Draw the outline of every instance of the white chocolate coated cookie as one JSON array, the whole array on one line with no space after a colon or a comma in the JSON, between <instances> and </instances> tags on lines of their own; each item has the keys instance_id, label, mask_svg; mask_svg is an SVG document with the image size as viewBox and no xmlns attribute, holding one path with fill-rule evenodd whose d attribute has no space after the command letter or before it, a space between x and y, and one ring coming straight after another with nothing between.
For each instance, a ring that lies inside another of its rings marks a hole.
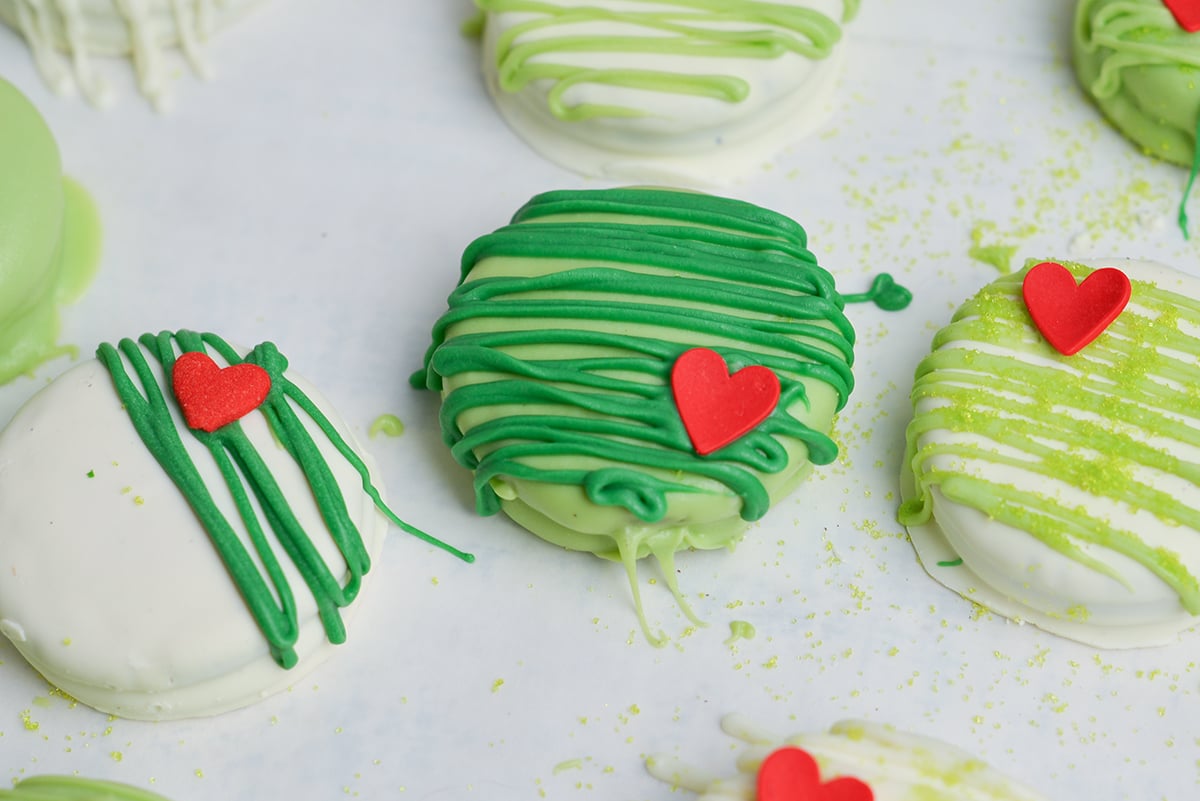
<instances>
[{"instance_id":1,"label":"white chocolate coated cookie","mask_svg":"<svg viewBox=\"0 0 1200 801\"><path fill-rule=\"evenodd\" d=\"M388 524L364 489L364 478L324 430L295 402L290 386L310 400L367 469L372 463L322 397L300 378L286 372L287 398L277 376L267 402L238 420L242 435L227 441L251 462L260 458L268 478L255 483L244 466L236 468L269 551L281 572L283 584L271 582L266 607L280 607L279 595L290 594L296 608L291 625L282 612L272 617L275 629L294 627L292 642L273 649L254 616L201 517L143 439L128 410L141 404L118 394L111 371L99 360L88 360L65 373L26 403L0 437L0 629L46 679L86 704L118 716L143 719L169 719L214 714L248 704L291 685L333 653L333 638L318 609L317 596L353 595L354 575L378 555ZM191 462L201 484L192 497L207 495L244 547L249 572L266 575L265 560L252 543L217 458L186 425L169 391L154 421L154 435L166 441L174 436ZM341 546L336 542L314 495L323 462L344 504L328 503L326 509L354 525ZM263 508L274 484L295 521L288 540L307 555L294 559ZM267 421L285 405L293 410L303 433ZM360 604L360 600L324 613L338 625ZM155 382L163 387L164 375L156 358L144 358ZM297 565L330 585L315 594ZM127 355L122 355L125 374L137 375ZM152 400L157 393L134 384Z\"/></svg>"},{"instance_id":2,"label":"white chocolate coated cookie","mask_svg":"<svg viewBox=\"0 0 1200 801\"><path fill-rule=\"evenodd\" d=\"M787 0L777 3L736 0L718 14L709 3L564 0L532 3L521 0L476 0L483 13L483 60L488 89L509 125L538 152L558 164L582 174L616 179L712 186L751 172L787 145L826 121L841 54L842 26L857 12L858 0Z\"/></svg>"},{"instance_id":3,"label":"white chocolate coated cookie","mask_svg":"<svg viewBox=\"0 0 1200 801\"><path fill-rule=\"evenodd\" d=\"M126 56L137 70L139 90L160 109L170 97L170 67L165 50L178 47L195 73L206 78L209 70L202 54L204 42L260 4L262 0L51 0L0 0L0 19L22 34L29 44L40 72L55 91L66 92L74 83L93 104L106 105L113 100L113 90L95 68L95 57Z\"/></svg>"},{"instance_id":4,"label":"white chocolate coated cookie","mask_svg":"<svg viewBox=\"0 0 1200 801\"><path fill-rule=\"evenodd\" d=\"M999 278L960 308L951 323L936 336L932 352L919 366L913 392L914 409L902 479L906 503L900 512L927 572L981 606L1101 648L1165 644L1196 623L1200 607L1200 367L1200 280L1145 260L1112 259L1066 265L1076 280L1085 280L1102 267L1116 267L1127 275L1132 289L1127 307L1089 344L1070 357L1049 346L1023 302L1022 273Z\"/></svg>"}]
</instances>

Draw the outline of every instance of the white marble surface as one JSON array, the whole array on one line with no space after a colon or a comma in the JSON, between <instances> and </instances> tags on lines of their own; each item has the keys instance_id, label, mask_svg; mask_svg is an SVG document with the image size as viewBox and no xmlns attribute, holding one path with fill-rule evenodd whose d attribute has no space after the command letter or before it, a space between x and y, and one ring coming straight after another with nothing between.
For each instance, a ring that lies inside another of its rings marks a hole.
<instances>
[{"instance_id":1,"label":"white marble surface","mask_svg":"<svg viewBox=\"0 0 1200 801\"><path fill-rule=\"evenodd\" d=\"M1184 171L1147 160L1103 123L1080 93L1067 64L1071 9L1067 0L867 0L850 36L837 116L821 131L727 192L792 215L809 229L812 249L849 292L888 270L917 292L912 308L896 315L858 307L858 387L837 428L844 456L754 526L736 551L681 555L678 580L708 627L691 631L649 565L642 570L647 613L672 639L657 651L641 640L621 567L551 548L504 519L474 516L469 477L439 445L434 397L408 389L469 239L500 225L529 196L545 189L593 185L538 158L508 131L485 97L474 44L458 33L468 2L275 0L208 47L216 76L202 83L179 61L174 110L161 116L137 95L125 64L104 65L121 96L106 112L47 91L18 37L0 29L0 71L37 103L57 135L68 171L92 191L104 217L106 240L101 271L89 294L64 316L64 338L89 353L98 342L165 328L208 328L243 343L272 339L360 430L385 411L407 423L404 437L371 441L395 506L406 519L479 555L469 567L394 531L365 605L340 653L291 692L213 719L154 725L115 720L55 696L7 643L0 643L0 781L54 771L113 778L151 788L177 801L262 799L663 799L684 797L646 775L642 758L657 752L732 772L734 752L717 724L724 712L739 711L782 733L823 728L842 717L863 717L950 740L1056 799L1175 801L1194 796L1200 783L1200 631L1160 649L1102 653L983 613L925 576L894 516L911 370L955 305L997 272L969 255L974 230L984 245L1015 245L1014 266L1027 257L1141 256L1200 274L1196 244L1185 242L1173 222ZM69 363L64 358L0 389L0 421ZM726 644L736 619L753 624L757 637Z\"/></svg>"}]
</instances>

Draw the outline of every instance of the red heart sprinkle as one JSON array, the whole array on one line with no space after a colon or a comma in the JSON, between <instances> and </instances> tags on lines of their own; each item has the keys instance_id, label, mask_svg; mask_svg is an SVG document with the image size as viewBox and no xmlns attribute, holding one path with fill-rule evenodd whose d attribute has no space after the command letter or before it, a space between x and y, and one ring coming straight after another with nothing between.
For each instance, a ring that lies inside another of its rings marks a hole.
<instances>
[{"instance_id":1,"label":"red heart sprinkle","mask_svg":"<svg viewBox=\"0 0 1200 801\"><path fill-rule=\"evenodd\" d=\"M874 795L870 787L859 779L851 777L839 777L826 782L820 782L819 768L814 758L807 752L797 747L787 746L771 753L762 763L757 778L757 801L873 801Z\"/></svg>"},{"instance_id":2,"label":"red heart sprinkle","mask_svg":"<svg viewBox=\"0 0 1200 801\"><path fill-rule=\"evenodd\" d=\"M1023 297L1035 325L1053 347L1065 355L1073 355L1097 337L1119 316L1130 298L1131 286L1128 278L1120 269L1109 267L1095 270L1077 285L1074 277L1063 265L1053 262L1043 262L1028 270L1023 282Z\"/></svg>"},{"instance_id":3,"label":"red heart sprinkle","mask_svg":"<svg viewBox=\"0 0 1200 801\"><path fill-rule=\"evenodd\" d=\"M1174 16L1179 26L1188 32L1200 31L1200 0L1164 0L1164 3Z\"/></svg>"},{"instance_id":4,"label":"red heart sprinkle","mask_svg":"<svg viewBox=\"0 0 1200 801\"><path fill-rule=\"evenodd\" d=\"M733 442L748 432L769 416L776 406L780 395L780 384L777 376L768 368L761 366L747 366L731 376L724 359L716 351L697 347L681 354L673 365L671 383L676 406L694 448L699 455L706 455Z\"/></svg>"},{"instance_id":5,"label":"red heart sprinkle","mask_svg":"<svg viewBox=\"0 0 1200 801\"><path fill-rule=\"evenodd\" d=\"M270 391L271 381L269 374L260 366L248 362L220 368L210 356L202 352L188 352L180 355L175 362L172 373L174 392L189 427L203 430L210 433L241 418L261 405Z\"/></svg>"}]
</instances>

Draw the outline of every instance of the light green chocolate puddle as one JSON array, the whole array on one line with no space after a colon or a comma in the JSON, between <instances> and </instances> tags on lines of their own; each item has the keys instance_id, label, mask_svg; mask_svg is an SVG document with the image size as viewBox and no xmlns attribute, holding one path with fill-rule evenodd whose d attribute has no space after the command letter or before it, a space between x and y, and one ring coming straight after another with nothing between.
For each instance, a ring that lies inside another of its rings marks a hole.
<instances>
[{"instance_id":1,"label":"light green chocolate puddle","mask_svg":"<svg viewBox=\"0 0 1200 801\"><path fill-rule=\"evenodd\" d=\"M70 776L56 776L48 775L28 778L19 782L10 789L0 789L0 798L12 801L167 801L163 796L123 783L88 779Z\"/></svg>"},{"instance_id":2,"label":"light green chocolate puddle","mask_svg":"<svg viewBox=\"0 0 1200 801\"><path fill-rule=\"evenodd\" d=\"M1147 527L1177 531L1180 537L1200 531L1200 464L1193 460L1200 438L1194 417L1200 405L1200 371L1196 363L1200 301L1147 281L1133 280L1131 305L1093 342L1074 356L1062 356L1048 345L1033 326L1021 296L1024 270L993 282L965 304L935 338L932 353L918 365L912 393L916 414L908 429L905 465L915 480L916 494L901 507L899 521L913 527L927 523L933 510L933 487L951 502L978 510L991 519L1025 532L1069 559L1125 584L1124 577L1088 553L1097 546L1133 559L1174 590L1187 613L1200 614L1200 585L1179 554L1150 540ZM1086 266L1063 263L1079 280L1092 271ZM1152 515L1156 522L1129 523L1134 512Z\"/></svg>"},{"instance_id":3,"label":"light green chocolate puddle","mask_svg":"<svg viewBox=\"0 0 1200 801\"><path fill-rule=\"evenodd\" d=\"M436 326L423 369L413 376L413 384L442 392L442 436L459 463L474 471L477 512L486 515L501 511L546 541L624 563L644 632L653 641L642 612L635 566L639 558L654 555L683 612L694 620L676 585L673 555L681 549L729 547L780 498L796 487L814 464L829 464L838 452L828 434L834 413L844 405L852 388L853 332L832 278L808 251L805 230L787 217L738 201L670 190L617 189L539 194L517 213L510 225L471 243L462 258L462 280ZM732 373L751 364L769 367L780 379L781 399L774 411L751 432L706 457L696 454L675 405L668 376L678 355L693 347L710 347L723 357ZM887 279L857 298L895 309L907 303L907 292Z\"/></svg>"},{"instance_id":4,"label":"light green chocolate puddle","mask_svg":"<svg viewBox=\"0 0 1200 801\"><path fill-rule=\"evenodd\" d=\"M75 352L73 348L56 344L59 331L58 305L76 300L91 280L99 256L100 230L96 209L84 189L63 176L57 146L49 129L34 107L10 84L0 79L0 191L0 382L7 381L58 355Z\"/></svg>"}]
</instances>

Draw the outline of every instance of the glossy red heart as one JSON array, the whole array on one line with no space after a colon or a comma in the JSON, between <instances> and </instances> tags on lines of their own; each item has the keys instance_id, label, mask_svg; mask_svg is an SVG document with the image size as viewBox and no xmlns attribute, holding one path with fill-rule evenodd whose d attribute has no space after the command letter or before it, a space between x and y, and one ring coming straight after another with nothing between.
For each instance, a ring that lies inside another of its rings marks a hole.
<instances>
[{"instance_id":1,"label":"glossy red heart","mask_svg":"<svg viewBox=\"0 0 1200 801\"><path fill-rule=\"evenodd\" d=\"M260 406L270 391L271 381L267 372L258 365L246 363L220 367L207 354L200 352L188 352L180 355L174 364L172 375L174 392L189 427L212 432L239 419Z\"/></svg>"},{"instance_id":2,"label":"glossy red heart","mask_svg":"<svg viewBox=\"0 0 1200 801\"><path fill-rule=\"evenodd\" d=\"M1174 16L1177 22L1185 31L1192 32L1200 31L1200 0L1164 0L1164 3Z\"/></svg>"},{"instance_id":3,"label":"glossy red heart","mask_svg":"<svg viewBox=\"0 0 1200 801\"><path fill-rule=\"evenodd\" d=\"M704 348L695 348L680 354L672 369L671 384L676 406L694 448L699 455L706 455L735 441L766 419L776 407L781 392L778 377L768 368L761 366L748 366L731 375L724 359L717 352Z\"/></svg>"},{"instance_id":4,"label":"glossy red heart","mask_svg":"<svg viewBox=\"0 0 1200 801\"><path fill-rule=\"evenodd\" d=\"M840 777L821 783L819 768L814 758L807 752L797 747L787 746L771 753L762 763L757 778L757 801L873 801L874 795L870 787L860 780L852 777Z\"/></svg>"},{"instance_id":5,"label":"glossy red heart","mask_svg":"<svg viewBox=\"0 0 1200 801\"><path fill-rule=\"evenodd\" d=\"M1053 347L1065 355L1073 355L1100 335L1119 315L1125 307L1131 295L1131 287L1128 277L1119 269L1108 267L1096 270L1077 285L1073 275L1063 265L1053 262L1043 262L1028 270L1023 282L1023 297L1035 325Z\"/></svg>"}]
</instances>

